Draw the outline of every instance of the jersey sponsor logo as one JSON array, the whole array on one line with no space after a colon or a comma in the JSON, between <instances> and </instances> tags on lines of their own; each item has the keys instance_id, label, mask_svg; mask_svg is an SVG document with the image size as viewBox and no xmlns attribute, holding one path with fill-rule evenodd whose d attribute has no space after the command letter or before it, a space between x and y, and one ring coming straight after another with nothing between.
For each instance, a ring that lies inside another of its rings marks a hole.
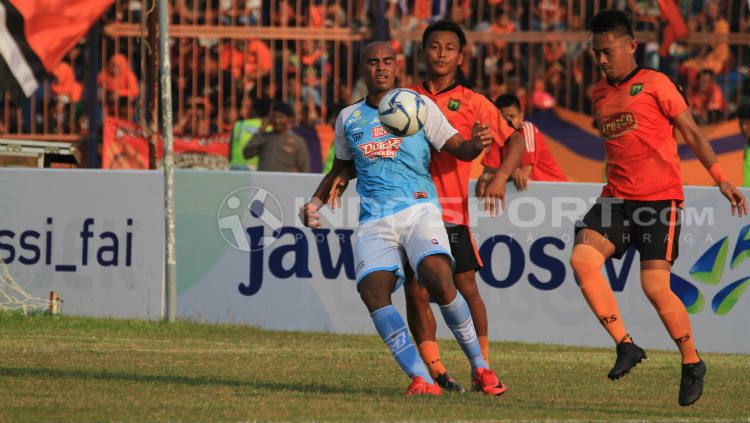
<instances>
[{"instance_id":1,"label":"jersey sponsor logo","mask_svg":"<svg viewBox=\"0 0 750 423\"><path fill-rule=\"evenodd\" d=\"M376 158L394 158L400 149L400 145L404 139L401 138L392 138L381 141L373 141L359 145L358 147L366 158L372 160Z\"/></svg>"},{"instance_id":2,"label":"jersey sponsor logo","mask_svg":"<svg viewBox=\"0 0 750 423\"><path fill-rule=\"evenodd\" d=\"M374 126L376 127L372 127L372 138L379 138L389 134L382 126Z\"/></svg>"},{"instance_id":3,"label":"jersey sponsor logo","mask_svg":"<svg viewBox=\"0 0 750 423\"><path fill-rule=\"evenodd\" d=\"M461 103L459 100L451 99L450 98L447 104L447 108L452 111L458 111L460 107Z\"/></svg>"},{"instance_id":4,"label":"jersey sponsor logo","mask_svg":"<svg viewBox=\"0 0 750 423\"><path fill-rule=\"evenodd\" d=\"M637 124L635 116L632 112L624 112L609 116L599 121L601 122L599 126L602 134L605 139L610 139L621 135L633 129L637 128Z\"/></svg>"},{"instance_id":5,"label":"jersey sponsor logo","mask_svg":"<svg viewBox=\"0 0 750 423\"><path fill-rule=\"evenodd\" d=\"M632 85L630 89L630 95L633 96L634 96L642 92L643 88L643 84L642 83L639 83Z\"/></svg>"}]
</instances>

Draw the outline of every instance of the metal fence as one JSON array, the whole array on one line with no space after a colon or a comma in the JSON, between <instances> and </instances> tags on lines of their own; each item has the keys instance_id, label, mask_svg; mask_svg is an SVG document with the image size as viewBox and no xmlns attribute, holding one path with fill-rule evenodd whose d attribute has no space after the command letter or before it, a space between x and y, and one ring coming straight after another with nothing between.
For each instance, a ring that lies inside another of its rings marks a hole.
<instances>
[{"instance_id":1,"label":"metal fence","mask_svg":"<svg viewBox=\"0 0 750 423\"><path fill-rule=\"evenodd\" d=\"M602 8L640 7L636 19L640 63L664 69L690 86L696 75L680 64L722 47L729 53L715 77L729 105L720 116L727 119L741 99L750 64L750 13L745 0L707 2L698 0L678 2L692 35L672 47L667 58L659 56L659 10L644 8L636 1L582 1L548 0L533 2L511 0L453 1L308 0L304 1L232 0L172 0L170 36L175 130L188 135L229 132L235 119L265 115L272 99L282 99L294 106L298 122L315 123L332 120L339 109L360 97L363 89L357 82L355 62L362 43L388 28L388 40L398 52L401 86L419 82L423 71L419 51L422 32L428 23L446 17L463 24L469 40L459 80L493 98L504 91L520 95L528 112L553 104L588 113L588 91L599 76L589 52L586 22ZM147 59L156 44L148 31L153 2L144 0L118 0L103 18L103 37L79 43L63 60L70 69L58 69L31 99L17 106L6 93L0 102L0 133L6 138L46 140L80 140L87 132L90 112L83 107L83 96L96 95L102 116L115 116L145 125L156 104L151 102L153 69ZM70 89L95 71L100 85L93 95L90 88ZM101 64L87 60L85 42L100 44ZM716 16L725 19L731 34L716 35Z\"/></svg>"}]
</instances>

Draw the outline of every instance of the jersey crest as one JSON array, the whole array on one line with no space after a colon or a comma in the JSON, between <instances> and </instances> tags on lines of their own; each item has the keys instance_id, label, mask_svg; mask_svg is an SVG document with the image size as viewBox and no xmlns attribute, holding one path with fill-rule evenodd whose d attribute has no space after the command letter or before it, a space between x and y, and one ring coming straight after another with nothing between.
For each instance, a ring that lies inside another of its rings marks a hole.
<instances>
[{"instance_id":1,"label":"jersey crest","mask_svg":"<svg viewBox=\"0 0 750 423\"><path fill-rule=\"evenodd\" d=\"M642 83L638 83L633 85L632 85L630 89L630 96L634 96L640 93L643 89L643 85Z\"/></svg>"}]
</instances>

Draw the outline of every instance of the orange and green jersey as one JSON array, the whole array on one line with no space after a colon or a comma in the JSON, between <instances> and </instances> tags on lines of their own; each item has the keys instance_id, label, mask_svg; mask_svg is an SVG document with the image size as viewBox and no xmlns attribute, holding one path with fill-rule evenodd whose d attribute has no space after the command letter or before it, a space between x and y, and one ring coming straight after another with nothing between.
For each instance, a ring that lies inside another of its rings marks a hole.
<instances>
[{"instance_id":1,"label":"orange and green jersey","mask_svg":"<svg viewBox=\"0 0 750 423\"><path fill-rule=\"evenodd\" d=\"M458 84L454 84L443 90L436 93L430 92L424 84L410 87L417 92L426 96L435 102L451 124L465 140L470 140L474 123L478 121L483 124L488 125L493 133L494 143L502 147L507 139L515 131L500 114L492 102L482 95L470 89ZM468 184L472 168L472 163L459 160L449 153L433 149L430 164L430 173L435 184L443 211L443 220L450 223L468 226L469 221L468 206Z\"/></svg>"},{"instance_id":2,"label":"orange and green jersey","mask_svg":"<svg viewBox=\"0 0 750 423\"><path fill-rule=\"evenodd\" d=\"M592 95L594 119L604 141L607 182L602 191L602 197L616 197L630 200L649 201L673 199L684 200L679 158L672 120L688 108L683 90L664 74L655 70L638 67L619 83L615 85L603 78L595 85Z\"/></svg>"}]
</instances>

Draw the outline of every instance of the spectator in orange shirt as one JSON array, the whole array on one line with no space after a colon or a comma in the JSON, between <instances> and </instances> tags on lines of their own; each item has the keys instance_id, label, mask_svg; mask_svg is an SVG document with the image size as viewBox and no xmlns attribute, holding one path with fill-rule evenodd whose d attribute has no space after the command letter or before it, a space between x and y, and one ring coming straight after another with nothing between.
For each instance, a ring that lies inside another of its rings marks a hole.
<instances>
[{"instance_id":1,"label":"spectator in orange shirt","mask_svg":"<svg viewBox=\"0 0 750 423\"><path fill-rule=\"evenodd\" d=\"M131 68L126 57L121 54L115 54L109 60L106 69L100 72L97 78L98 84L103 88L102 97L102 102L106 105L105 110L108 115L126 119L130 117L132 110L132 102L138 97L139 91L138 80Z\"/></svg>"},{"instance_id":2,"label":"spectator in orange shirt","mask_svg":"<svg viewBox=\"0 0 750 423\"><path fill-rule=\"evenodd\" d=\"M51 89L58 99L64 103L76 103L80 101L83 90L82 86L75 78L73 70L69 64L65 62L61 62L53 69L52 74L55 80L51 85Z\"/></svg>"},{"instance_id":3,"label":"spectator in orange shirt","mask_svg":"<svg viewBox=\"0 0 750 423\"><path fill-rule=\"evenodd\" d=\"M81 84L75 79L74 71L67 62L62 62L53 69L52 74L55 80L51 85L51 90L54 96L55 103L53 115L55 127L58 131L66 130L67 131L72 130L70 124L76 125L73 121L78 119L82 111L82 106L80 102L82 96L83 88Z\"/></svg>"},{"instance_id":4,"label":"spectator in orange shirt","mask_svg":"<svg viewBox=\"0 0 750 423\"><path fill-rule=\"evenodd\" d=\"M243 49L241 40L235 40L226 48L222 50L219 62L219 66L222 71L231 71L231 76L237 79L244 75L246 80L265 76L269 73L272 67L272 60L271 53L267 45L261 41L252 39L254 40L247 40L245 48Z\"/></svg>"},{"instance_id":5,"label":"spectator in orange shirt","mask_svg":"<svg viewBox=\"0 0 750 423\"><path fill-rule=\"evenodd\" d=\"M693 86L688 98L693 116L697 123L702 124L714 123L719 122L726 109L726 103L721 89L715 81L715 77L712 71L707 68L698 73L698 79L697 86Z\"/></svg>"},{"instance_id":6,"label":"spectator in orange shirt","mask_svg":"<svg viewBox=\"0 0 750 423\"><path fill-rule=\"evenodd\" d=\"M103 87L105 91L112 94L116 97L125 97L132 100L138 96L139 92L138 82L134 73L131 69L127 59L123 54L115 54L109 59L107 68L104 71L100 72L97 78L98 83Z\"/></svg>"},{"instance_id":7,"label":"spectator in orange shirt","mask_svg":"<svg viewBox=\"0 0 750 423\"><path fill-rule=\"evenodd\" d=\"M515 26L503 9L499 9L497 17L490 27L490 31L494 34L503 34L512 33L516 30ZM497 39L492 42L496 50L498 55L502 56L506 45L506 41Z\"/></svg>"}]
</instances>

